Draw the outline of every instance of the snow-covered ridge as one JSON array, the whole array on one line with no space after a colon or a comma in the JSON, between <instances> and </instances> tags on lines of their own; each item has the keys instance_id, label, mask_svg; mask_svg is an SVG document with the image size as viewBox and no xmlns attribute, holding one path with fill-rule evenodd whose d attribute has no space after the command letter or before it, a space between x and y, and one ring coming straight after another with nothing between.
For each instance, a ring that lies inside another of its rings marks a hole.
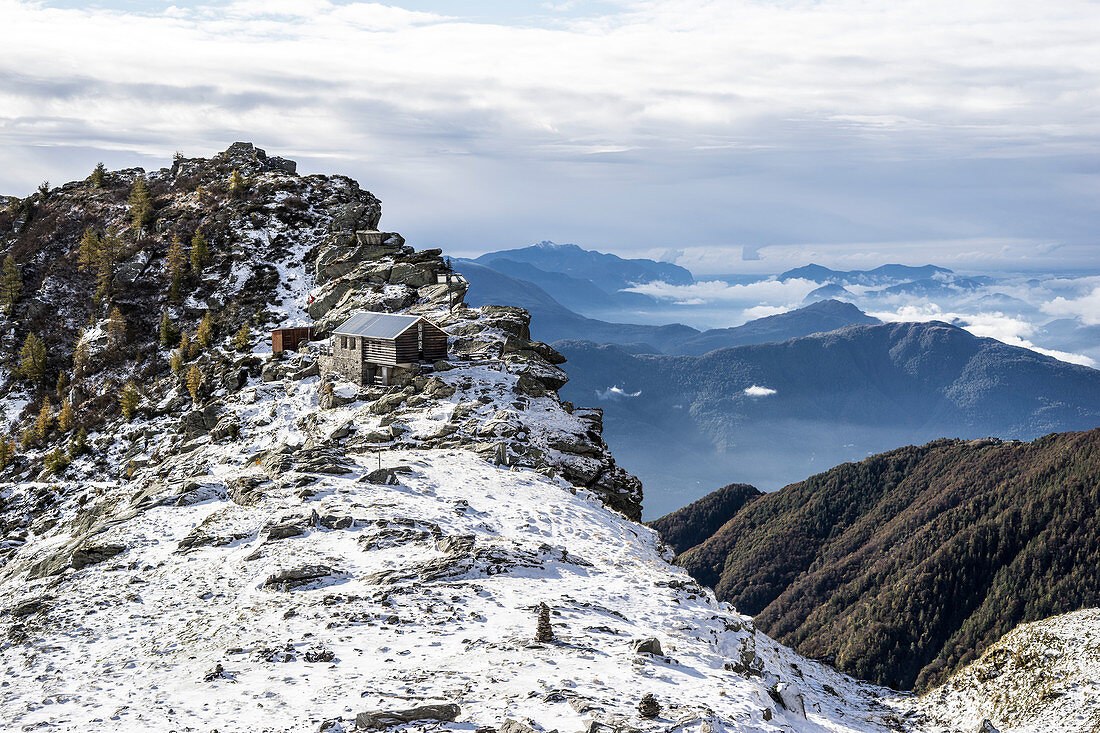
<instances>
[{"instance_id":1,"label":"snow-covered ridge","mask_svg":"<svg viewBox=\"0 0 1100 733\"><path fill-rule=\"evenodd\" d=\"M226 208L220 231L234 244L217 276L201 281L193 307L263 303L262 327L309 320L322 332L358 308L423 314L449 332L451 356L444 362L402 372L392 387L360 387L326 374L320 348L278 359L257 338L249 355L233 354L229 327L200 358L208 382L193 404L183 380L150 366L141 410L131 423L107 413L85 455L52 479L35 470L42 453L27 452L0 493L5 538L0 546L0 721L11 729L313 731L381 725L371 711L409 711L417 729L529 731L878 731L919 729L931 709L914 712L912 699L848 679L775 643L675 566L653 531L636 523L642 487L615 464L600 435L600 412L560 402L556 390L567 377L553 348L530 340L526 312L505 306L468 309L436 276L446 264L438 250L416 251L397 234L377 232L380 203L348 179L296 176L290 163L235 145L219 165L243 166L257 189L273 192ZM205 179L208 162L186 160L150 176ZM202 192L182 194L164 209L207 218ZM535 641L539 604L549 607L554 640ZM120 365L108 363L90 384L109 385ZM161 272L156 248L136 282ZM295 217L281 208L293 191Z\"/></svg>"}]
</instances>

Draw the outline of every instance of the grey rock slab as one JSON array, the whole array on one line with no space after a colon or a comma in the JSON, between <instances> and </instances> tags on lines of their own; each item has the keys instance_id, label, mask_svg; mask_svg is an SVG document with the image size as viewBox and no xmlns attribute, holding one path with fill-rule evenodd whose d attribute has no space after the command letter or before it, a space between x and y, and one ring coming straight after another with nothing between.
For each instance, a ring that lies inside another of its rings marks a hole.
<instances>
[{"instance_id":1,"label":"grey rock slab","mask_svg":"<svg viewBox=\"0 0 1100 733\"><path fill-rule=\"evenodd\" d=\"M73 551L70 563L73 568L78 570L90 565L102 562L126 551L126 546L116 544L90 545L84 544Z\"/></svg>"},{"instance_id":2,"label":"grey rock slab","mask_svg":"<svg viewBox=\"0 0 1100 733\"><path fill-rule=\"evenodd\" d=\"M381 729L417 721L430 720L446 722L454 721L461 712L460 707L455 704L432 704L402 710L378 711L363 712L356 715L356 728L361 729Z\"/></svg>"}]
</instances>

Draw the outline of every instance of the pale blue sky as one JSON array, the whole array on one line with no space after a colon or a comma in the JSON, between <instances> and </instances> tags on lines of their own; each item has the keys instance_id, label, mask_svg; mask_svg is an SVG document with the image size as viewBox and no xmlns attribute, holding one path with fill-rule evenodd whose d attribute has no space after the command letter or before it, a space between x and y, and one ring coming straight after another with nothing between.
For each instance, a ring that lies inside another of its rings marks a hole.
<instances>
[{"instance_id":1,"label":"pale blue sky","mask_svg":"<svg viewBox=\"0 0 1100 733\"><path fill-rule=\"evenodd\" d=\"M238 0L209 3L88 3L0 0L6 43L0 62L0 193L27 194L44 178L57 183L83 177L99 159L111 166L165 166L174 151L206 156L242 139L299 161L302 171L350 174L384 200L383 226L403 232L414 244L468 254L549 239L625 254L668 257L701 272L774 272L811 260L842 267L931 262L959 269L1095 269L1099 260L1100 131L1100 4L1084 0L1036 3L1025 0L721 0L622 0L618 2L401 2L388 5L320 0Z\"/></svg>"}]
</instances>

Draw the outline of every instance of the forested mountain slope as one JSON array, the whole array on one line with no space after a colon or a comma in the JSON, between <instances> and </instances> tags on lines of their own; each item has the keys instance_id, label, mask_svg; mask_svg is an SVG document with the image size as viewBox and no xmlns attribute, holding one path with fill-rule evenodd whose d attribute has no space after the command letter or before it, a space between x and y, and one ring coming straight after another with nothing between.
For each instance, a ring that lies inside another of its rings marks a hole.
<instances>
[{"instance_id":1,"label":"forested mountain slope","mask_svg":"<svg viewBox=\"0 0 1100 733\"><path fill-rule=\"evenodd\" d=\"M855 676L902 688L928 689L971 660L1019 624L1094 605L1100 600L1100 528L1093 519L1100 504L1100 430L1049 435L1031 442L941 440L919 447L906 447L832 469L733 509L722 527L711 534L712 516L697 522L699 543L679 556L677 562L722 599L755 616L760 627L809 657L833 659L839 668ZM670 540L680 545L697 511L689 507L653 523L656 528L676 527Z\"/></svg>"}]
</instances>

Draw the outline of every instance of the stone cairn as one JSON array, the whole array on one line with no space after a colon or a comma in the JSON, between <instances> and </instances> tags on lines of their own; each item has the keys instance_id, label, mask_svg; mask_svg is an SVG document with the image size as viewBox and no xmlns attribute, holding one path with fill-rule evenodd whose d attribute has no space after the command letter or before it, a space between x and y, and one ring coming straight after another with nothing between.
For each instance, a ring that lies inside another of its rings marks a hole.
<instances>
[{"instance_id":1,"label":"stone cairn","mask_svg":"<svg viewBox=\"0 0 1100 733\"><path fill-rule=\"evenodd\" d=\"M660 713L661 709L658 702L653 694L647 693L642 698L638 705L638 712L641 717L647 719L655 719Z\"/></svg>"},{"instance_id":2,"label":"stone cairn","mask_svg":"<svg viewBox=\"0 0 1100 733\"><path fill-rule=\"evenodd\" d=\"M549 642L555 639L550 618L550 608L544 603L540 603L539 608L538 619L535 638L536 642Z\"/></svg>"}]
</instances>

